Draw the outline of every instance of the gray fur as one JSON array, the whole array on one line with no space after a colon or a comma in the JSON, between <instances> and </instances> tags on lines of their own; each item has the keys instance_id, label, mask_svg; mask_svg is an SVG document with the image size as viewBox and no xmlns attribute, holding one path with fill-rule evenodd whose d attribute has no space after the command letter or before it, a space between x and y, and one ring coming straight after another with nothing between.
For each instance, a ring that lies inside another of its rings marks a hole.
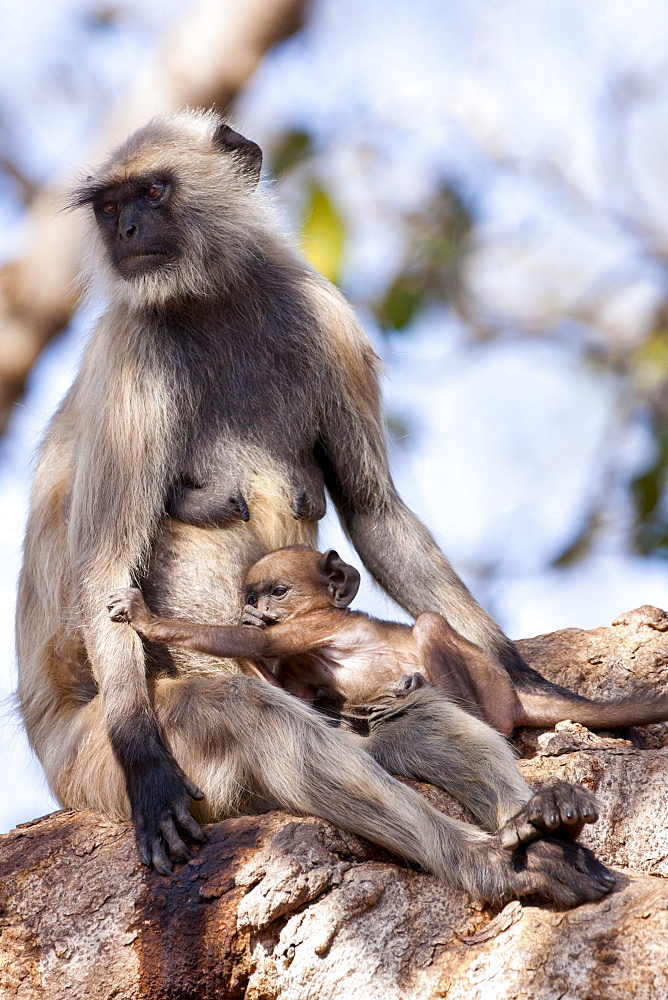
<instances>
[{"instance_id":1,"label":"gray fur","mask_svg":"<svg viewBox=\"0 0 668 1000\"><path fill-rule=\"evenodd\" d=\"M412 790L395 781L364 753L290 696L237 673L237 664L174 651L163 660L148 657L133 629L109 621L105 607L109 591L141 582L150 606L159 613L225 624L235 612L242 574L262 553L287 544L315 544L325 481L359 553L379 582L410 611L444 610L458 630L489 650L511 646L471 597L424 528L399 500L389 475L379 400L376 356L341 296L298 257L280 233L238 150L225 151L215 139L222 122L214 113L186 112L155 120L128 139L74 196L91 220L85 261L86 282L110 303L85 352L80 372L46 432L35 475L18 600L19 700L28 735L60 804L134 819L141 857L162 871L169 870L164 837L176 858L187 855L174 840L174 822L183 827L183 803L201 787L207 798L190 806L194 817L209 821L274 802L299 813L315 813L363 834L482 898L496 901L533 892L570 904L599 897L610 889L600 866L578 847L532 843L519 867L491 835L443 816ZM180 235L179 254L163 267L121 277L114 269L91 207L102 192L154 175L171 177L170 224ZM239 492L251 518L245 522L229 500ZM494 807L481 802L476 813L491 827ZM391 761L379 742L374 752L388 765L402 764L395 754ZM206 512L197 511L197 488L206 490ZM461 795L466 782L467 763L456 788Z\"/></svg>"}]
</instances>

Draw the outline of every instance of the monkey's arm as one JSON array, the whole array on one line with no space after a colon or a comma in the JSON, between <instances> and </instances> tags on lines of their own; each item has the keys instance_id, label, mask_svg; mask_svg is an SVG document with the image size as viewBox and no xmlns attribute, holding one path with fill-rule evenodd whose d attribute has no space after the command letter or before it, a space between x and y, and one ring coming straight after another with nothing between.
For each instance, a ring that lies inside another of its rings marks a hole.
<instances>
[{"instance_id":1,"label":"monkey's arm","mask_svg":"<svg viewBox=\"0 0 668 1000\"><path fill-rule=\"evenodd\" d=\"M335 328L330 331L328 394L324 401L320 440L315 450L325 476L326 484L344 526L365 565L381 586L415 618L427 610L442 613L456 630L502 664L518 686L550 691L555 687L524 663L514 645L485 611L479 606L440 550L429 531L399 498L389 470L377 372L378 360L352 318L343 314L344 303L337 303L344 336Z\"/></svg>"},{"instance_id":2,"label":"monkey's arm","mask_svg":"<svg viewBox=\"0 0 668 1000\"><path fill-rule=\"evenodd\" d=\"M428 530L399 498L389 470L380 407L379 391L373 369L367 364L365 381L358 380L356 401L342 386L339 401L331 400L319 455L327 486L345 528L366 567L382 587L415 618L425 611L439 611L464 636L504 662L518 658L514 648L496 624L477 603L442 553Z\"/></svg>"},{"instance_id":3,"label":"monkey's arm","mask_svg":"<svg viewBox=\"0 0 668 1000\"><path fill-rule=\"evenodd\" d=\"M112 315L103 318L87 350L85 362L68 400L77 425L76 463L71 479L68 540L71 579L78 579L81 630L113 753L123 772L140 858L166 875L172 869L171 859L190 856L177 830L177 825L202 841L206 836L189 812L191 798L200 799L204 796L179 766L164 743L147 678L144 648L135 632L113 624L104 610L104 600L113 587L126 586L144 564L163 511L166 484L169 480L169 456L176 431L173 425L174 402L170 383L148 358L129 350L124 340L119 346L116 318Z\"/></svg>"},{"instance_id":4,"label":"monkey's arm","mask_svg":"<svg viewBox=\"0 0 668 1000\"><path fill-rule=\"evenodd\" d=\"M330 636L331 630L317 615L305 615L296 620L275 624L266 629L248 625L236 626L203 625L153 615L145 603L141 591L136 588L121 588L111 594L107 605L112 621L128 622L142 639L220 657L245 658L281 658L310 652Z\"/></svg>"}]
</instances>

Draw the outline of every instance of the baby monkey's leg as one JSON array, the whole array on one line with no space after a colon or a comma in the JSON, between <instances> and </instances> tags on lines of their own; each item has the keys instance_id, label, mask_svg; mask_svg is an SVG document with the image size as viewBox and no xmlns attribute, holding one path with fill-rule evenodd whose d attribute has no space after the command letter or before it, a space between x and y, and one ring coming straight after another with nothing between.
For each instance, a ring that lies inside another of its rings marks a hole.
<instances>
[{"instance_id":1,"label":"baby monkey's leg","mask_svg":"<svg viewBox=\"0 0 668 1000\"><path fill-rule=\"evenodd\" d=\"M413 634L419 650L422 671L428 680L462 707L483 719L504 736L510 736L521 710L518 697L507 673L496 661L455 631L442 615L429 611L419 616L413 628Z\"/></svg>"}]
</instances>

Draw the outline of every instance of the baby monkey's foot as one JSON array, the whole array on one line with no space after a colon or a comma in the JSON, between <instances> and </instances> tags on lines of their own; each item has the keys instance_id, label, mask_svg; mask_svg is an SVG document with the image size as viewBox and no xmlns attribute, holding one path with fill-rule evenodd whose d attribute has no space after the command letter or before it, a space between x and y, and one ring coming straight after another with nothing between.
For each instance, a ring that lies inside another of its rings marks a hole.
<instances>
[{"instance_id":1,"label":"baby monkey's foot","mask_svg":"<svg viewBox=\"0 0 668 1000\"><path fill-rule=\"evenodd\" d=\"M598 818L598 808L595 796L582 786L563 782L559 782L536 792L523 808L499 830L499 839L502 847L509 851L547 834L555 834L575 841L579 836L585 823L594 823Z\"/></svg>"},{"instance_id":2,"label":"baby monkey's foot","mask_svg":"<svg viewBox=\"0 0 668 1000\"><path fill-rule=\"evenodd\" d=\"M144 600L141 591L137 588L119 588L110 594L107 606L110 617L113 621L135 624L148 621L153 617Z\"/></svg>"}]
</instances>

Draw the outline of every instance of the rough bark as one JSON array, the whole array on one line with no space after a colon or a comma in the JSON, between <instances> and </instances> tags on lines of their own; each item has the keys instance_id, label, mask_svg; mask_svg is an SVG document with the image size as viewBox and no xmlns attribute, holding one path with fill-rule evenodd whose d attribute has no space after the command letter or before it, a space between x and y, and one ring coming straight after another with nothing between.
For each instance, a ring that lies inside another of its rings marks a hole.
<instances>
[{"instance_id":1,"label":"rough bark","mask_svg":"<svg viewBox=\"0 0 668 1000\"><path fill-rule=\"evenodd\" d=\"M188 7L184 16L167 34L153 60L149 60L100 133L94 149L88 151L89 163L95 163L123 138L155 114L174 111L187 105L228 109L269 48L295 31L301 24L307 0L202 0ZM68 191L73 185L73 178L67 178L41 189L32 199L27 218L27 238L19 255L0 268L0 434L4 430L14 403L21 397L28 373L44 347L68 322L79 295L75 280L80 236L78 215L62 212Z\"/></svg>"},{"instance_id":2,"label":"rough bark","mask_svg":"<svg viewBox=\"0 0 668 1000\"><path fill-rule=\"evenodd\" d=\"M604 901L568 911L513 902L498 913L475 903L376 848L317 819L300 819L276 812L211 825L208 844L168 879L146 870L137 861L130 829L87 813L60 812L25 825L0 839L0 996L22 998L146 1000L279 1000L360 1000L560 1000L658 1000L668 996L668 819L666 725L640 730L648 749L565 722L548 732L523 731L521 745L528 756L519 766L532 784L560 778L584 782L598 794L603 814L583 839L620 872L618 889ZM520 643L529 661L551 677L586 694L622 694L635 686L662 685L668 672L668 615L647 607L619 618L614 626L587 632L572 629ZM443 792L419 785L433 803L458 816L462 812Z\"/></svg>"}]
</instances>

